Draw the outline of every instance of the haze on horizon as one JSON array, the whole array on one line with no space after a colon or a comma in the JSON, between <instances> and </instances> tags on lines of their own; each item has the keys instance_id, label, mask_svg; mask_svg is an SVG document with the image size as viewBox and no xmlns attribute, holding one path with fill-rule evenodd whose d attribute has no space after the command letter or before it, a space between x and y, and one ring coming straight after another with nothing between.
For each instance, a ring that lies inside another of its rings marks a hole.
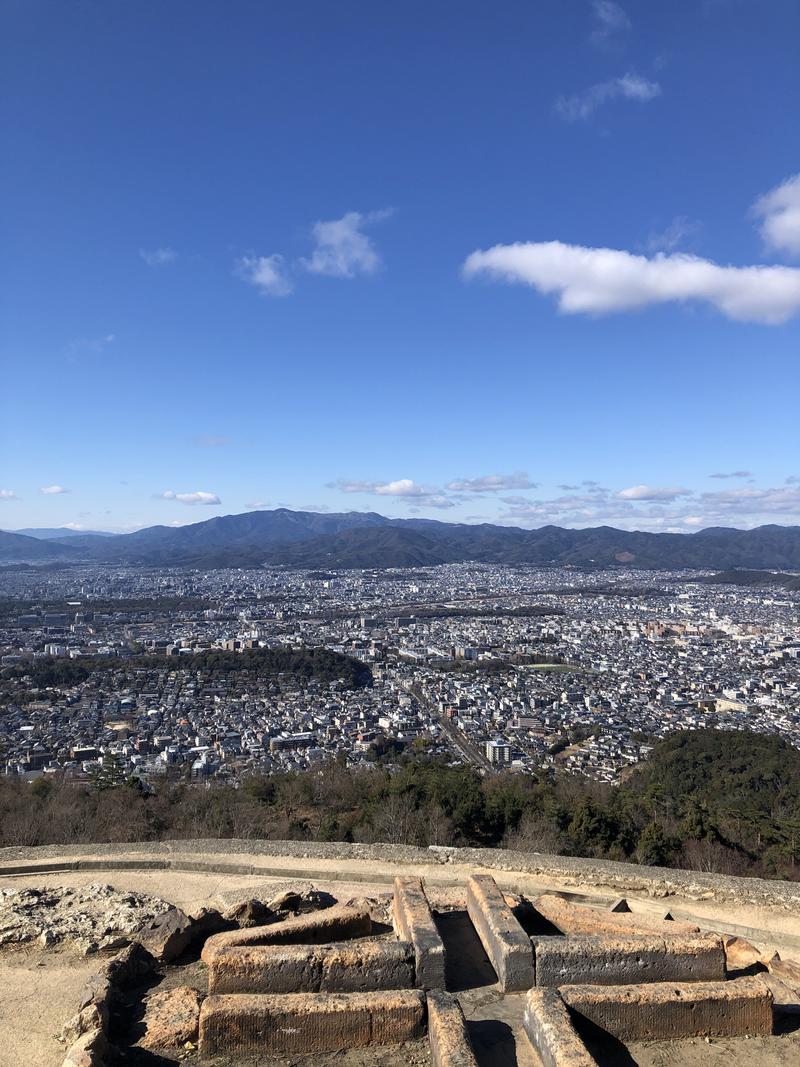
<instances>
[{"instance_id":1,"label":"haze on horizon","mask_svg":"<svg viewBox=\"0 0 800 1067\"><path fill-rule=\"evenodd\" d=\"M800 146L797 133L799 6L791 0L681 0L669 5L601 0L409 3L191 3L111 5L1 2L6 164L0 176L6 223L0 417L0 530L65 527L120 532L276 507L474 522L692 532L705 527L800 523L800 369Z\"/></svg>"}]
</instances>

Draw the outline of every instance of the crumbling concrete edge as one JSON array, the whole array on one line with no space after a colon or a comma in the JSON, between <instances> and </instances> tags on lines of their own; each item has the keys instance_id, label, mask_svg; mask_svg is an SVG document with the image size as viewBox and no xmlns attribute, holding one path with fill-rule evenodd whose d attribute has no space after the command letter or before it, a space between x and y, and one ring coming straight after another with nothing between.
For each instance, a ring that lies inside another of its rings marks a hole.
<instances>
[{"instance_id":1,"label":"crumbling concrete edge","mask_svg":"<svg viewBox=\"0 0 800 1067\"><path fill-rule=\"evenodd\" d=\"M477 1067L477 1061L470 1041L464 1014L456 997L441 990L428 990L427 997L428 1033L432 1067Z\"/></svg>"}]
</instances>

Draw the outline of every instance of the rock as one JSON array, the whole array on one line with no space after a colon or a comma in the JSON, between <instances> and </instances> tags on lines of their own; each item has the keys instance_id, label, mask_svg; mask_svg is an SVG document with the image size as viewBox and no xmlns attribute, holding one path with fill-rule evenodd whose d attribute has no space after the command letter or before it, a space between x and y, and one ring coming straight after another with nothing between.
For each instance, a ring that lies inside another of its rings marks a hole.
<instances>
[{"instance_id":1,"label":"rock","mask_svg":"<svg viewBox=\"0 0 800 1067\"><path fill-rule=\"evenodd\" d=\"M156 961L150 952L137 942L133 942L123 949L104 965L100 973L115 987L123 987L131 982L151 974L155 970Z\"/></svg>"},{"instance_id":2,"label":"rock","mask_svg":"<svg viewBox=\"0 0 800 1067\"><path fill-rule=\"evenodd\" d=\"M269 901L267 906L271 912L290 912L295 913L299 912L302 902L302 898L300 893L293 891L286 891L279 894Z\"/></svg>"},{"instance_id":3,"label":"rock","mask_svg":"<svg viewBox=\"0 0 800 1067\"><path fill-rule=\"evenodd\" d=\"M198 991L188 986L183 986L162 992L157 992L146 1000L144 1022L146 1029L144 1036L136 1043L141 1047L147 1049L168 1049L185 1047L187 1042L196 1043L198 1034L200 1006L202 998Z\"/></svg>"},{"instance_id":4,"label":"rock","mask_svg":"<svg viewBox=\"0 0 800 1067\"><path fill-rule=\"evenodd\" d=\"M92 1004L106 1004L114 997L112 984L104 973L100 973L90 976L82 990L79 1002L79 1011Z\"/></svg>"},{"instance_id":5,"label":"rock","mask_svg":"<svg viewBox=\"0 0 800 1067\"><path fill-rule=\"evenodd\" d=\"M775 955L767 962L767 966L770 973L776 975L784 981L793 984L800 984L800 962L792 960L782 960L777 952Z\"/></svg>"},{"instance_id":6,"label":"rock","mask_svg":"<svg viewBox=\"0 0 800 1067\"><path fill-rule=\"evenodd\" d=\"M46 948L65 940L78 942L80 950L86 953L111 946L115 939L131 935L140 927L168 907L166 902L142 894L119 891L100 883L91 883L75 888L58 886L40 890L34 889L7 890L0 893L0 944L26 943L38 939Z\"/></svg>"},{"instance_id":7,"label":"rock","mask_svg":"<svg viewBox=\"0 0 800 1067\"><path fill-rule=\"evenodd\" d=\"M272 919L275 909L254 898L236 904L226 912L222 918L225 923L224 930L233 925L242 928L247 928L265 925Z\"/></svg>"},{"instance_id":8,"label":"rock","mask_svg":"<svg viewBox=\"0 0 800 1067\"><path fill-rule=\"evenodd\" d=\"M204 938L229 929L237 924L225 918L219 910L205 907L196 913L190 916L192 923L192 939Z\"/></svg>"},{"instance_id":9,"label":"rock","mask_svg":"<svg viewBox=\"0 0 800 1067\"><path fill-rule=\"evenodd\" d=\"M188 946L192 938L192 921L180 908L170 907L155 918L136 935L136 941L149 952L157 962L167 963L177 958Z\"/></svg>"},{"instance_id":10,"label":"rock","mask_svg":"<svg viewBox=\"0 0 800 1067\"><path fill-rule=\"evenodd\" d=\"M65 1024L60 1035L60 1039L66 1046L72 1046L79 1037L88 1032L95 1030L101 1030L105 1033L107 1032L109 1013L108 1008L105 1002L93 1003L82 1009Z\"/></svg>"},{"instance_id":11,"label":"rock","mask_svg":"<svg viewBox=\"0 0 800 1067\"><path fill-rule=\"evenodd\" d=\"M743 970L762 963L762 953L753 945L743 938L735 936L723 936L727 971Z\"/></svg>"},{"instance_id":12,"label":"rock","mask_svg":"<svg viewBox=\"0 0 800 1067\"><path fill-rule=\"evenodd\" d=\"M101 1029L95 1029L85 1033L76 1040L67 1051L62 1067L105 1067L105 1057L110 1052L110 1047L105 1035Z\"/></svg>"}]
</instances>

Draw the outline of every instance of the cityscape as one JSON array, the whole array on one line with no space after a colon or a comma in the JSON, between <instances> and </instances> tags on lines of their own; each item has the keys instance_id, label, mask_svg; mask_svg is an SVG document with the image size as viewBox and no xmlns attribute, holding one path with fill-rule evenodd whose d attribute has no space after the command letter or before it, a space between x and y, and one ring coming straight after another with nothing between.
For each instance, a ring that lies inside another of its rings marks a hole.
<instances>
[{"instance_id":1,"label":"cityscape","mask_svg":"<svg viewBox=\"0 0 800 1067\"><path fill-rule=\"evenodd\" d=\"M800 749L800 592L709 583L704 573L463 564L401 570L308 571L277 568L208 571L87 566L6 568L0 628L0 751L4 773L32 779L56 774L91 782L111 760L120 775L147 782L165 776L238 783L246 775L308 770L333 758L362 768L417 753L472 766L482 774L552 770L615 784L666 735L706 727L774 734ZM274 648L325 648L368 667L369 685L340 678L302 680L285 672L261 676L197 668L192 657L217 650L233 654ZM37 680L27 672L63 662L85 666L79 678Z\"/></svg>"}]
</instances>

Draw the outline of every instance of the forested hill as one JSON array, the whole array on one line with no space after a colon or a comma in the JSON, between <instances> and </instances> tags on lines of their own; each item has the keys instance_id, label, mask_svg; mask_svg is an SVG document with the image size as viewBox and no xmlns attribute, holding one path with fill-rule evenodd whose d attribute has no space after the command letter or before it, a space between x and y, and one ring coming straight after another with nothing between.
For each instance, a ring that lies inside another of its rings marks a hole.
<instances>
[{"instance_id":1,"label":"forested hill","mask_svg":"<svg viewBox=\"0 0 800 1067\"><path fill-rule=\"evenodd\" d=\"M64 560L212 568L278 565L307 568L357 568L412 567L471 561L490 563L604 567L613 566L671 569L729 569L736 568L800 570L800 527L764 526L749 530L714 528L685 534L625 531L606 526L579 530L548 526L533 530L487 524L461 524L419 519L390 519L375 513L319 514L280 509L223 516L177 528L158 526L111 537L71 535L62 539L44 540L0 532L0 561L60 559Z\"/></svg>"},{"instance_id":2,"label":"forested hill","mask_svg":"<svg viewBox=\"0 0 800 1067\"><path fill-rule=\"evenodd\" d=\"M134 780L122 785L101 773L95 783L79 784L52 775L31 784L0 777L0 845L149 840L202 837L362 841L417 845L474 845L610 859L723 873L800 879L800 752L775 737L704 730L680 733L656 743L648 761L638 766L620 786L606 786L577 777L499 773L482 776L473 768L426 758L424 739L416 739L404 752L402 743L376 744L366 753L373 767L349 767L338 760L299 774L245 777L239 789L219 782L200 789L185 780L158 780L143 788Z\"/></svg>"}]
</instances>

